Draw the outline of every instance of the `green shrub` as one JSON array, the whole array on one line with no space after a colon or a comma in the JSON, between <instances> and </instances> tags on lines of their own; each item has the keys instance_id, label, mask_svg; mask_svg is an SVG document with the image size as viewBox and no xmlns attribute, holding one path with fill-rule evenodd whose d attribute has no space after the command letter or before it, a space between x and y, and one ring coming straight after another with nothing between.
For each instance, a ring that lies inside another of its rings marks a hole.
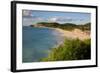
<instances>
[{"instance_id":1,"label":"green shrub","mask_svg":"<svg viewBox=\"0 0 100 73\"><path fill-rule=\"evenodd\" d=\"M40 60L43 61L55 61L70 60L77 60L90 59L91 57L91 46L90 48L91 44L91 40L89 39L82 41L78 39L72 39L74 40L66 39L65 40L63 44L56 48L52 48L52 49L47 58L44 58Z\"/></svg>"}]
</instances>

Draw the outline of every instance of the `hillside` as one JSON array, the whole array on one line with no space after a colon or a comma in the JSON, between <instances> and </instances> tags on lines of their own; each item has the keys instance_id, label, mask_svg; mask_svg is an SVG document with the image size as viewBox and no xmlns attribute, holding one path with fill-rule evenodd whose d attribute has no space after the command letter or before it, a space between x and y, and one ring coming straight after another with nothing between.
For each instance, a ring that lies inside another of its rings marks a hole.
<instances>
[{"instance_id":1,"label":"hillside","mask_svg":"<svg viewBox=\"0 0 100 73\"><path fill-rule=\"evenodd\" d=\"M86 30L90 30L91 28L91 23L90 22L85 24L79 25L78 25L71 23L66 23L62 24L54 22L40 22L35 25L29 25L32 27L47 27L60 28L66 30L68 30L79 29L83 31Z\"/></svg>"}]
</instances>

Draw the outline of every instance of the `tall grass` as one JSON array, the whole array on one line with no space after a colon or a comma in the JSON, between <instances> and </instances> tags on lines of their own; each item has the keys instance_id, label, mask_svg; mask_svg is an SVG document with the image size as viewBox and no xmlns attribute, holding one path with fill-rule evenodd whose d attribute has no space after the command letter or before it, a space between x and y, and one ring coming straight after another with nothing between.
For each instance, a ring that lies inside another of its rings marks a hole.
<instances>
[{"instance_id":1,"label":"tall grass","mask_svg":"<svg viewBox=\"0 0 100 73\"><path fill-rule=\"evenodd\" d=\"M52 48L52 49L47 58L44 58L40 60L43 61L60 61L64 60L62 61L67 60L79 60L90 59L91 57L91 40L89 39L85 39L87 40L82 41L78 39L74 39L70 40L71 39L65 39L64 43L58 47L56 48Z\"/></svg>"}]
</instances>

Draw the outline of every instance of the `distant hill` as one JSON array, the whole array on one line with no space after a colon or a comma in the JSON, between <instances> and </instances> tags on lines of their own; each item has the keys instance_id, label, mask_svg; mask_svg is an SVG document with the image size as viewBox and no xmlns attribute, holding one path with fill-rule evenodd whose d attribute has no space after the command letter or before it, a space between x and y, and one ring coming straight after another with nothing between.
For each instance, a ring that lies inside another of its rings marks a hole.
<instances>
[{"instance_id":1,"label":"distant hill","mask_svg":"<svg viewBox=\"0 0 100 73\"><path fill-rule=\"evenodd\" d=\"M85 30L90 30L91 28L91 23L90 22L85 24L79 25L77 25L73 23L66 23L62 24L55 22L40 22L35 25L29 25L32 27L47 27L60 28L66 30L71 30L76 29L74 28L80 29L84 31Z\"/></svg>"},{"instance_id":2,"label":"distant hill","mask_svg":"<svg viewBox=\"0 0 100 73\"><path fill-rule=\"evenodd\" d=\"M86 26L90 26L91 25L90 21L89 23L83 24Z\"/></svg>"}]
</instances>

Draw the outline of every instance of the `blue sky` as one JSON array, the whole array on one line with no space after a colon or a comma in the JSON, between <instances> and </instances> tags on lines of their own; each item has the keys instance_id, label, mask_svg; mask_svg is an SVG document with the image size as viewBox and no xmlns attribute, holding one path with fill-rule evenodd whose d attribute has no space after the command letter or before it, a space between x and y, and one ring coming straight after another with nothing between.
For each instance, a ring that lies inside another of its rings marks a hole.
<instances>
[{"instance_id":1,"label":"blue sky","mask_svg":"<svg viewBox=\"0 0 100 73\"><path fill-rule=\"evenodd\" d=\"M87 23L91 21L91 14L89 13L84 13L80 12L82 13L76 12L63 12L49 11L44 11L30 10L24 10L22 11L23 15L22 13L23 21L23 25L26 26L38 23L39 22L57 22L62 24L65 23L72 23L79 24L83 24Z\"/></svg>"}]
</instances>

